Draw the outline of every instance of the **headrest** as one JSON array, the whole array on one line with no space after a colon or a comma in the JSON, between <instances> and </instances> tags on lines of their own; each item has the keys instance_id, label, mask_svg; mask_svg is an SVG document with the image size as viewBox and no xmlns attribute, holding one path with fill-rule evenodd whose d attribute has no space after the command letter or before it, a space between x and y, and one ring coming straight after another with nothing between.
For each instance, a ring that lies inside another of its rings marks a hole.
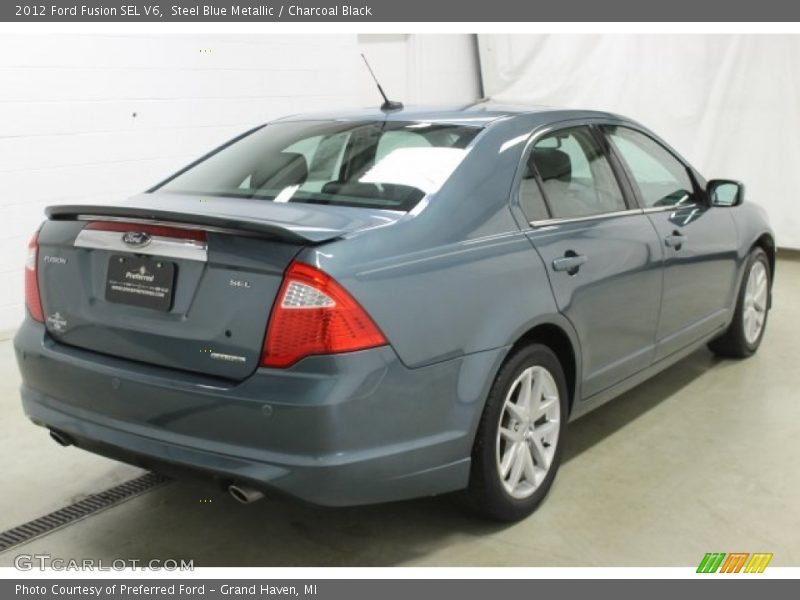
<instances>
[{"instance_id":1,"label":"headrest","mask_svg":"<svg viewBox=\"0 0 800 600\"><path fill-rule=\"evenodd\" d=\"M267 163L251 175L251 189L269 189L278 190L289 186L303 184L308 176L308 166L304 155L300 153L283 152L270 156Z\"/></svg>"},{"instance_id":2,"label":"headrest","mask_svg":"<svg viewBox=\"0 0 800 600\"><path fill-rule=\"evenodd\" d=\"M568 154L556 148L534 148L530 156L529 161L528 170L532 173L531 167L535 165L535 167L543 181L556 180L567 183L571 181L572 173L571 160Z\"/></svg>"},{"instance_id":3,"label":"headrest","mask_svg":"<svg viewBox=\"0 0 800 600\"><path fill-rule=\"evenodd\" d=\"M327 194L349 196L369 198L381 198L381 193L380 189L375 183L349 182L332 181L327 183L323 186L321 191Z\"/></svg>"},{"instance_id":4,"label":"headrest","mask_svg":"<svg viewBox=\"0 0 800 600\"><path fill-rule=\"evenodd\" d=\"M411 210L425 195L423 191L412 186L397 184L381 183L380 186L373 183L355 182L343 182L333 181L325 184L322 188L323 193L345 197L337 200L339 202L346 202L346 197L376 200L376 199L385 200L387 209L404 210Z\"/></svg>"}]
</instances>

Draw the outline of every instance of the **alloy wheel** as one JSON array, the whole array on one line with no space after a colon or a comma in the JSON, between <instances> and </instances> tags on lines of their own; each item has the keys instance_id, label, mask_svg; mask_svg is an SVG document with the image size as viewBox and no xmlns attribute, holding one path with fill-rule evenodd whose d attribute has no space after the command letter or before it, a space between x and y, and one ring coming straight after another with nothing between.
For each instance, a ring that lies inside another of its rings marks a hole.
<instances>
[{"instance_id":1,"label":"alloy wheel","mask_svg":"<svg viewBox=\"0 0 800 600\"><path fill-rule=\"evenodd\" d=\"M743 322L743 329L747 343L752 345L756 343L763 329L766 318L768 295L768 277L765 265L760 260L753 263L749 274L746 286L744 300L744 306L742 314Z\"/></svg>"},{"instance_id":2,"label":"alloy wheel","mask_svg":"<svg viewBox=\"0 0 800 600\"><path fill-rule=\"evenodd\" d=\"M496 459L498 475L506 492L515 499L525 499L533 494L545 478L552 464L558 441L560 425L560 399L557 385L551 373L542 366L527 367L515 380L508 391L501 413L496 442Z\"/></svg>"}]
</instances>

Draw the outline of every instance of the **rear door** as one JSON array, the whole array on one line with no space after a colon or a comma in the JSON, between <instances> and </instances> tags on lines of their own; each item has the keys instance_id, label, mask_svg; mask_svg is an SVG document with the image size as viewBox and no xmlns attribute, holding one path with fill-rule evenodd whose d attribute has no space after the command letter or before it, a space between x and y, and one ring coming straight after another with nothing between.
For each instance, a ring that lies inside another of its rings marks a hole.
<instances>
[{"instance_id":1,"label":"rear door","mask_svg":"<svg viewBox=\"0 0 800 600\"><path fill-rule=\"evenodd\" d=\"M658 327L656 359L662 358L711 333L726 323L736 270L737 235L730 211L709 206L701 189L685 164L659 142L643 132L620 126L610 126L603 128L614 150L621 158L647 216L656 228L664 254L664 282L661 313Z\"/></svg>"},{"instance_id":2,"label":"rear door","mask_svg":"<svg viewBox=\"0 0 800 600\"><path fill-rule=\"evenodd\" d=\"M520 204L531 224L528 236L547 266L551 286L559 309L572 323L580 339L583 368L583 398L590 397L652 364L661 290L661 248L653 227L640 208L631 206L603 145L603 138L591 127L583 125L556 130L534 139L527 149L518 193Z\"/></svg>"}]
</instances>

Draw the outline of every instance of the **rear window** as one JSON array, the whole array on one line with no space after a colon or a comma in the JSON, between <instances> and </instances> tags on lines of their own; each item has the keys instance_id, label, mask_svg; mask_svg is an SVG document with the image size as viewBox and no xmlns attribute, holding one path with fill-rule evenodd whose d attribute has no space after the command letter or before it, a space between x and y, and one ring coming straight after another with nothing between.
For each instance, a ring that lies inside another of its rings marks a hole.
<instances>
[{"instance_id":1,"label":"rear window","mask_svg":"<svg viewBox=\"0 0 800 600\"><path fill-rule=\"evenodd\" d=\"M267 201L337 205L409 211L425 196L438 190L462 160L469 144L480 130L475 127L414 122L335 122L281 122L267 125L224 147L162 184L156 191L249 198Z\"/></svg>"}]
</instances>

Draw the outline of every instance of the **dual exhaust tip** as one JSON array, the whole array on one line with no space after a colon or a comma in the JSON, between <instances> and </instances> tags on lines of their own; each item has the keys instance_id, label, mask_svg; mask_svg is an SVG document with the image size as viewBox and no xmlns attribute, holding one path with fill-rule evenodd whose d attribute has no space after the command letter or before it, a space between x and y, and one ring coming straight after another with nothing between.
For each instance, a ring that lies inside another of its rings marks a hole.
<instances>
[{"instance_id":1,"label":"dual exhaust tip","mask_svg":"<svg viewBox=\"0 0 800 600\"><path fill-rule=\"evenodd\" d=\"M264 493L261 491L242 484L230 484L227 488L228 493L236 500L243 504L250 504L264 498ZM49 434L51 438L62 447L67 447L73 445L74 441L69 435L54 429L49 429Z\"/></svg>"},{"instance_id":2,"label":"dual exhaust tip","mask_svg":"<svg viewBox=\"0 0 800 600\"><path fill-rule=\"evenodd\" d=\"M74 444L74 440L68 435L54 429L50 429L49 434L52 439L62 447L66 447L70 446Z\"/></svg>"},{"instance_id":3,"label":"dual exhaust tip","mask_svg":"<svg viewBox=\"0 0 800 600\"><path fill-rule=\"evenodd\" d=\"M258 501L264 497L264 493L259 490L240 484L230 484L227 489L229 493L234 499L243 504L249 504Z\"/></svg>"}]
</instances>

